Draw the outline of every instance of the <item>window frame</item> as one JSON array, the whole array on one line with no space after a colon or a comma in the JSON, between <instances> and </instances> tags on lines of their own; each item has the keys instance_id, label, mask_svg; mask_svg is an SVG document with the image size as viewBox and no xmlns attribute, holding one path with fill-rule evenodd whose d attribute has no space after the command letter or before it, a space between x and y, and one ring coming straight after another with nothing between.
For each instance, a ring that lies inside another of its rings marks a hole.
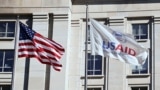
<instances>
[{"instance_id":1,"label":"window frame","mask_svg":"<svg viewBox=\"0 0 160 90\"><path fill-rule=\"evenodd\" d=\"M0 72L1 73L9 73L13 72L14 64L14 50L12 49L8 49L10 50L0 50L1 51L3 51L3 56L2 61L3 59L2 64L2 68L0 65L0 69L2 69ZM6 71L4 70L8 68L9 67L5 67L6 60L5 62L6 58L5 60L6 56L5 58L6 51L12 51L13 53L13 58L12 67L10 69L12 70Z\"/></svg>"},{"instance_id":2,"label":"window frame","mask_svg":"<svg viewBox=\"0 0 160 90\"><path fill-rule=\"evenodd\" d=\"M4 87L5 86L9 86L10 89L11 87L11 85L0 85L0 90L5 90L3 89Z\"/></svg>"},{"instance_id":3,"label":"window frame","mask_svg":"<svg viewBox=\"0 0 160 90\"><path fill-rule=\"evenodd\" d=\"M148 89L146 90L150 90L149 87L149 85L131 85L130 88L132 90L132 88L137 88L146 87Z\"/></svg>"},{"instance_id":4,"label":"window frame","mask_svg":"<svg viewBox=\"0 0 160 90\"><path fill-rule=\"evenodd\" d=\"M150 33L148 32L150 32L152 28L150 27L152 27L151 24L152 26L150 18L152 17L128 17L127 20L126 24L127 24L126 28L126 32L132 34L134 37L133 32L132 25L135 24L147 24L148 26L147 35L148 33L147 38L148 39L134 39L138 42L145 42L149 40L150 40Z\"/></svg>"},{"instance_id":5,"label":"window frame","mask_svg":"<svg viewBox=\"0 0 160 90\"><path fill-rule=\"evenodd\" d=\"M89 86L88 85L87 90L90 89L96 89L97 88L103 90L103 86Z\"/></svg>"},{"instance_id":6,"label":"window frame","mask_svg":"<svg viewBox=\"0 0 160 90\"><path fill-rule=\"evenodd\" d=\"M94 67L94 71L93 69L92 72L94 72L94 74L88 74L89 70L90 72L91 70L88 69L88 67L87 68L87 75L90 76L99 76L104 75L104 67L103 69L104 65L104 61L102 56L97 55L95 56L96 55L91 55L91 53L88 53L88 60L87 58L88 63L87 61L88 65L86 65L89 66L89 57L90 55L93 56L94 60L93 62L96 63L96 57L95 59L96 56L101 57L101 74L95 74L96 70L97 71L95 67L97 66L92 66ZM99 64L95 64L93 65L97 65ZM92 60L91 58L90 60ZM99 60L99 59L98 58L98 60Z\"/></svg>"},{"instance_id":7,"label":"window frame","mask_svg":"<svg viewBox=\"0 0 160 90\"><path fill-rule=\"evenodd\" d=\"M149 37L148 30L149 32L148 28L149 30L149 24L145 23L132 23L132 33L134 36L135 37L139 37L134 39L137 41L147 40ZM147 25L147 32L144 34L148 34L144 36L148 36L144 39L140 38L144 35L141 35L140 30L138 30L138 35L134 35L133 31L134 33L133 25L138 25L139 28L141 24L142 25Z\"/></svg>"},{"instance_id":8,"label":"window frame","mask_svg":"<svg viewBox=\"0 0 160 90\"><path fill-rule=\"evenodd\" d=\"M0 37L0 39L14 39L16 32L16 30L17 26L16 28L17 22L16 20L0 20L0 22L8 23L9 22L14 22L15 24L14 28L13 35L12 37L6 36L8 33L7 29L8 27L4 29L6 29L4 33L5 33L5 36L4 37ZM1 33L1 32L0 31L0 33ZM3 32L2 31L2 33L3 33Z\"/></svg>"},{"instance_id":9,"label":"window frame","mask_svg":"<svg viewBox=\"0 0 160 90\"><path fill-rule=\"evenodd\" d=\"M149 45L151 37L150 38L151 33L150 32L152 31L153 27L153 22L152 24L153 17L151 16L142 16L138 17L127 17L123 20L125 20L125 32L130 34L133 35L132 30L132 24L147 24L148 26L148 31L147 29L148 34L147 39L134 39L139 43L145 45L146 48L148 48L148 60L147 58L148 62L148 65L147 63L148 67L147 73L142 73L132 74L132 69L131 65L129 65L130 69L129 70L129 75L128 73L127 77L135 77L142 76L140 77L147 76L148 77L149 76L151 72L150 71L150 63L152 60L150 59L152 59L150 55L151 51L150 53L150 45Z\"/></svg>"},{"instance_id":10,"label":"window frame","mask_svg":"<svg viewBox=\"0 0 160 90\"><path fill-rule=\"evenodd\" d=\"M147 73L140 73L141 72L139 68L139 73L134 73L133 72L133 67L134 65L130 65L131 71L131 75L137 75L135 76L140 75L149 75L150 73L150 63L149 63L151 60L150 56L150 52L148 48L148 55L147 60L144 64L147 62L147 66L148 70L147 68ZM135 67L136 67L137 66L135 66ZM142 65L142 67L143 67L143 66Z\"/></svg>"}]
</instances>

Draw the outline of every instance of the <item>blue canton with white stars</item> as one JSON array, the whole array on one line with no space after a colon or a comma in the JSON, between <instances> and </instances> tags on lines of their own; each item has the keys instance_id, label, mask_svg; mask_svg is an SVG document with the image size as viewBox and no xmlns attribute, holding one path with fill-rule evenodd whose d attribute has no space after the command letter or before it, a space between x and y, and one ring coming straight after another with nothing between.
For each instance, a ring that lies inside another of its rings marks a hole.
<instances>
[{"instance_id":1,"label":"blue canton with white stars","mask_svg":"<svg viewBox=\"0 0 160 90\"><path fill-rule=\"evenodd\" d=\"M20 22L20 33L19 40L28 40L26 39L32 40L36 32L31 29L27 26Z\"/></svg>"}]
</instances>

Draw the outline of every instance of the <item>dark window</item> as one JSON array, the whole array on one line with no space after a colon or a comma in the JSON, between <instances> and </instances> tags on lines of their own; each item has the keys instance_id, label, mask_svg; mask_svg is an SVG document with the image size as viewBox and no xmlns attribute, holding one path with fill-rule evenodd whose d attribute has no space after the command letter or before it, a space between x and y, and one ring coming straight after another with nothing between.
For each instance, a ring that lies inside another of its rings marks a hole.
<instances>
[{"instance_id":1,"label":"dark window","mask_svg":"<svg viewBox=\"0 0 160 90\"><path fill-rule=\"evenodd\" d=\"M96 55L95 56L90 54L89 52L88 57L88 75L102 75L102 56Z\"/></svg>"},{"instance_id":2,"label":"dark window","mask_svg":"<svg viewBox=\"0 0 160 90\"><path fill-rule=\"evenodd\" d=\"M12 72L13 68L14 54L14 50L0 50L0 72Z\"/></svg>"},{"instance_id":3,"label":"dark window","mask_svg":"<svg viewBox=\"0 0 160 90\"><path fill-rule=\"evenodd\" d=\"M148 58L145 63L141 66L132 66L132 74L147 74L148 72Z\"/></svg>"},{"instance_id":4,"label":"dark window","mask_svg":"<svg viewBox=\"0 0 160 90\"><path fill-rule=\"evenodd\" d=\"M3 22L0 22L0 37L14 37L15 31L15 22L10 22L12 21L8 22L10 21L6 22L7 21Z\"/></svg>"},{"instance_id":5,"label":"dark window","mask_svg":"<svg viewBox=\"0 0 160 90\"><path fill-rule=\"evenodd\" d=\"M132 87L132 89L130 90L148 90L148 88L146 87Z\"/></svg>"},{"instance_id":6,"label":"dark window","mask_svg":"<svg viewBox=\"0 0 160 90\"><path fill-rule=\"evenodd\" d=\"M100 88L89 88L86 90L103 90Z\"/></svg>"},{"instance_id":7,"label":"dark window","mask_svg":"<svg viewBox=\"0 0 160 90\"><path fill-rule=\"evenodd\" d=\"M0 85L0 90L11 90L11 85Z\"/></svg>"},{"instance_id":8,"label":"dark window","mask_svg":"<svg viewBox=\"0 0 160 90\"><path fill-rule=\"evenodd\" d=\"M132 30L134 31L132 31L135 38L136 39L148 39L148 24L132 24Z\"/></svg>"}]
</instances>

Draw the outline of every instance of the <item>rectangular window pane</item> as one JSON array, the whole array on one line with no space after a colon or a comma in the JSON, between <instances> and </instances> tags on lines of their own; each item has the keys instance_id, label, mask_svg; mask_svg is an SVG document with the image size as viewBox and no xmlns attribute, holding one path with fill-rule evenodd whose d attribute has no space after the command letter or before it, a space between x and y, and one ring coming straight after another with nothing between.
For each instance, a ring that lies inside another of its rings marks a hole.
<instances>
[{"instance_id":1,"label":"rectangular window pane","mask_svg":"<svg viewBox=\"0 0 160 90\"><path fill-rule=\"evenodd\" d=\"M95 67L96 71L95 72L96 75L101 75L102 73L102 57L98 55L96 55L95 58L96 58L95 63L96 64Z\"/></svg>"},{"instance_id":2,"label":"rectangular window pane","mask_svg":"<svg viewBox=\"0 0 160 90\"><path fill-rule=\"evenodd\" d=\"M8 33L7 32L7 37L14 37L15 27L15 22L9 22L8 25L7 31Z\"/></svg>"},{"instance_id":3,"label":"rectangular window pane","mask_svg":"<svg viewBox=\"0 0 160 90\"><path fill-rule=\"evenodd\" d=\"M148 25L146 24L141 24L140 27L140 31L141 39L147 39L148 37L148 30L147 32L148 28Z\"/></svg>"},{"instance_id":4,"label":"rectangular window pane","mask_svg":"<svg viewBox=\"0 0 160 90\"><path fill-rule=\"evenodd\" d=\"M86 90L103 90L100 88L89 88Z\"/></svg>"},{"instance_id":5,"label":"rectangular window pane","mask_svg":"<svg viewBox=\"0 0 160 90\"><path fill-rule=\"evenodd\" d=\"M13 68L14 58L14 51L12 50L0 50L0 72L12 72Z\"/></svg>"},{"instance_id":6,"label":"rectangular window pane","mask_svg":"<svg viewBox=\"0 0 160 90\"><path fill-rule=\"evenodd\" d=\"M14 33L7 33L7 37L14 37Z\"/></svg>"},{"instance_id":7,"label":"rectangular window pane","mask_svg":"<svg viewBox=\"0 0 160 90\"><path fill-rule=\"evenodd\" d=\"M4 56L3 58L4 55L4 52L2 51L0 51L0 72L2 72L3 65L4 59L3 61Z\"/></svg>"},{"instance_id":8,"label":"rectangular window pane","mask_svg":"<svg viewBox=\"0 0 160 90\"><path fill-rule=\"evenodd\" d=\"M0 85L0 90L11 90L11 85Z\"/></svg>"},{"instance_id":9,"label":"rectangular window pane","mask_svg":"<svg viewBox=\"0 0 160 90\"><path fill-rule=\"evenodd\" d=\"M132 32L135 37L135 39L148 39L148 24L132 24Z\"/></svg>"},{"instance_id":10,"label":"rectangular window pane","mask_svg":"<svg viewBox=\"0 0 160 90\"><path fill-rule=\"evenodd\" d=\"M98 55L96 55L95 58L95 64L98 64L94 66L96 67L95 68L100 70L102 67L102 57Z\"/></svg>"},{"instance_id":11,"label":"rectangular window pane","mask_svg":"<svg viewBox=\"0 0 160 90\"><path fill-rule=\"evenodd\" d=\"M0 22L0 37L5 37L6 27L6 23L2 22Z\"/></svg>"},{"instance_id":12,"label":"rectangular window pane","mask_svg":"<svg viewBox=\"0 0 160 90\"><path fill-rule=\"evenodd\" d=\"M0 22L0 32L5 32L6 30L6 23L4 22Z\"/></svg>"},{"instance_id":13,"label":"rectangular window pane","mask_svg":"<svg viewBox=\"0 0 160 90\"><path fill-rule=\"evenodd\" d=\"M93 70L94 68L93 69L94 65L94 61L93 58L94 60L93 56L89 55L88 56L88 70Z\"/></svg>"},{"instance_id":14,"label":"rectangular window pane","mask_svg":"<svg viewBox=\"0 0 160 90\"><path fill-rule=\"evenodd\" d=\"M0 22L0 37L14 37L15 31L15 24L17 24L13 21L9 21L5 22Z\"/></svg>"},{"instance_id":15,"label":"rectangular window pane","mask_svg":"<svg viewBox=\"0 0 160 90\"><path fill-rule=\"evenodd\" d=\"M92 55L88 54L88 75L94 75L94 59L93 61L94 57Z\"/></svg>"},{"instance_id":16,"label":"rectangular window pane","mask_svg":"<svg viewBox=\"0 0 160 90\"><path fill-rule=\"evenodd\" d=\"M11 72L12 70L14 57L14 51L6 51L5 57L5 61L4 70L6 72Z\"/></svg>"},{"instance_id":17,"label":"rectangular window pane","mask_svg":"<svg viewBox=\"0 0 160 90\"><path fill-rule=\"evenodd\" d=\"M148 90L148 88L146 87L132 87L132 89L130 90Z\"/></svg>"},{"instance_id":18,"label":"rectangular window pane","mask_svg":"<svg viewBox=\"0 0 160 90\"><path fill-rule=\"evenodd\" d=\"M95 56L94 56L89 53L88 56L88 75L102 75L102 57L97 55Z\"/></svg>"},{"instance_id":19,"label":"rectangular window pane","mask_svg":"<svg viewBox=\"0 0 160 90\"><path fill-rule=\"evenodd\" d=\"M5 33L1 33L0 31L0 37L5 37Z\"/></svg>"},{"instance_id":20,"label":"rectangular window pane","mask_svg":"<svg viewBox=\"0 0 160 90\"><path fill-rule=\"evenodd\" d=\"M14 30L15 28L15 22L10 22L6 23L8 24L7 32L14 32L13 28Z\"/></svg>"}]
</instances>

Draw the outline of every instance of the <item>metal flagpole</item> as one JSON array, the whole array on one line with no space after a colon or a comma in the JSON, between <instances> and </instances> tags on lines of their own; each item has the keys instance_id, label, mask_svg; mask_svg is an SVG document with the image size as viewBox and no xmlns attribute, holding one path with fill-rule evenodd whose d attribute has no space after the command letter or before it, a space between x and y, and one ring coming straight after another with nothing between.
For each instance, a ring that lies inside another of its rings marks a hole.
<instances>
[{"instance_id":1,"label":"metal flagpole","mask_svg":"<svg viewBox=\"0 0 160 90\"><path fill-rule=\"evenodd\" d=\"M104 73L105 77L104 78L104 90L109 90L109 56L105 57L104 58L104 64L105 62L104 66L105 64L104 69L105 70ZM107 25L108 21L108 20L105 21L105 22L107 26L109 25Z\"/></svg>"},{"instance_id":2,"label":"metal flagpole","mask_svg":"<svg viewBox=\"0 0 160 90\"><path fill-rule=\"evenodd\" d=\"M105 59L107 59L107 64L106 62L107 67L105 68L107 68L106 75L107 75L106 82L107 80L106 86L106 90L109 90L109 56Z\"/></svg>"},{"instance_id":3,"label":"metal flagpole","mask_svg":"<svg viewBox=\"0 0 160 90\"><path fill-rule=\"evenodd\" d=\"M50 69L51 69L50 65L46 65L46 70L45 83L45 89L43 90L49 90L50 84ZM49 15L49 21L48 25L49 23L48 32L48 38L52 39L53 33L53 14L51 12Z\"/></svg>"},{"instance_id":4,"label":"metal flagpole","mask_svg":"<svg viewBox=\"0 0 160 90\"><path fill-rule=\"evenodd\" d=\"M109 57L104 57L104 90L108 90L108 86L109 78Z\"/></svg>"},{"instance_id":5,"label":"metal flagpole","mask_svg":"<svg viewBox=\"0 0 160 90\"><path fill-rule=\"evenodd\" d=\"M12 78L11 85L12 83L11 90L14 90L15 84L15 70L16 62L18 58L18 48L19 34L20 31L19 26L19 14L17 17L16 24L16 28L15 41L14 50L15 48L14 57L13 69L12 74Z\"/></svg>"},{"instance_id":6,"label":"metal flagpole","mask_svg":"<svg viewBox=\"0 0 160 90\"><path fill-rule=\"evenodd\" d=\"M152 62L151 63L151 74L152 72L151 77L151 90L155 90L155 29L154 25L155 27L154 23L152 23L152 27L153 25L152 30L153 30L151 36L152 37L151 44L151 51L152 49L151 53L148 54L151 54L151 57L148 58L151 58ZM154 19L154 17L151 18ZM149 62L149 61L148 60L148 62Z\"/></svg>"},{"instance_id":7,"label":"metal flagpole","mask_svg":"<svg viewBox=\"0 0 160 90\"><path fill-rule=\"evenodd\" d=\"M25 61L25 68L24 77L24 81L23 90L28 90L29 81L30 67L30 58L26 58ZM33 22L33 21L29 19L29 22L32 22ZM32 24L33 24L34 23L32 23Z\"/></svg>"},{"instance_id":8,"label":"metal flagpole","mask_svg":"<svg viewBox=\"0 0 160 90\"><path fill-rule=\"evenodd\" d=\"M86 32L85 45L85 75L84 86L84 90L87 90L87 76L88 62L88 4L86 2Z\"/></svg>"},{"instance_id":9,"label":"metal flagpole","mask_svg":"<svg viewBox=\"0 0 160 90\"><path fill-rule=\"evenodd\" d=\"M29 78L29 70L30 62L30 58L26 58L25 64L25 68L24 79L24 85L23 90L28 90L28 86Z\"/></svg>"}]
</instances>

